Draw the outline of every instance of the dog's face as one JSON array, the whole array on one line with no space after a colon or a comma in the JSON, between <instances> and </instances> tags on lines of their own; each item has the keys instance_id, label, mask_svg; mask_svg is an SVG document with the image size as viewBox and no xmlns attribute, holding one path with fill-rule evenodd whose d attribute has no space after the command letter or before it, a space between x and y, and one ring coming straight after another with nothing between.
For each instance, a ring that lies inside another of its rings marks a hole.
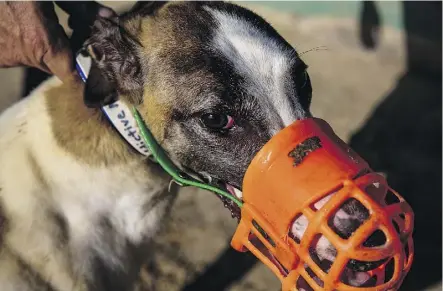
<instances>
[{"instance_id":1,"label":"dog's face","mask_svg":"<svg viewBox=\"0 0 443 291\"><path fill-rule=\"evenodd\" d=\"M86 46L95 61L91 69L85 90L85 103L91 107L98 107L117 98L123 98L137 106L151 131L171 158L184 172L223 187L238 195L231 186L240 189L245 171L257 151L276 133L296 120L308 117L312 91L306 65L300 58L298 53L264 20L250 11L234 5L220 2L143 2L135 5L132 10L116 19L101 19L96 22ZM335 249L328 243L322 243L316 250L321 258L332 260L336 254ZM337 220L337 229L345 233L353 227L348 221ZM352 220L363 210L352 207L351 211L343 210ZM354 284L360 285L367 281L366 277ZM360 276L355 272L350 277Z\"/></svg>"},{"instance_id":2,"label":"dog's face","mask_svg":"<svg viewBox=\"0 0 443 291\"><path fill-rule=\"evenodd\" d=\"M275 133L296 120L308 117L311 97L311 86L305 63L299 57L296 51L264 20L246 9L230 4L218 2L176 2L164 4L143 2L137 5L127 14L120 17L118 25L110 20L100 20L95 26L93 36L89 41L91 53L99 60L97 67L91 70L90 79L94 78L93 70L101 71L108 82L99 81L110 86L89 86L86 102L102 105L104 92L108 96L124 95L138 106L154 135L177 165L186 172L216 183L224 182L241 189L242 179L253 156Z\"/></svg>"}]
</instances>

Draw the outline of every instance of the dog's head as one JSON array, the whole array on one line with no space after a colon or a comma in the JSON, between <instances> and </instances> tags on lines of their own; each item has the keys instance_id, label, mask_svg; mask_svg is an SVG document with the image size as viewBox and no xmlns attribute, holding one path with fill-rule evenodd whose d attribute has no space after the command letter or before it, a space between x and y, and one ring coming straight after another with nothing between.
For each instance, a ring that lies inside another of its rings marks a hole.
<instances>
[{"instance_id":1,"label":"dog's head","mask_svg":"<svg viewBox=\"0 0 443 291\"><path fill-rule=\"evenodd\" d=\"M312 90L307 68L296 50L283 39L265 20L248 10L232 4L219 2L143 2L137 4L128 12L117 18L97 20L92 30L92 36L85 44L94 60L85 89L85 103L90 107L99 107L118 98L126 100L136 106L157 140L177 166L187 173L216 185L230 188L230 192L235 192L231 186L240 189L245 172L255 154L276 133L296 120L309 117ZM333 259L336 254L329 244L323 244L317 250L321 257ZM345 232L353 227L347 223L337 222L338 228ZM354 206L352 213L358 212Z\"/></svg>"},{"instance_id":2,"label":"dog's head","mask_svg":"<svg viewBox=\"0 0 443 291\"><path fill-rule=\"evenodd\" d=\"M115 19L100 19L94 24L92 36L86 45L95 60L86 85L85 101L88 106L98 106L117 98L124 98L138 107L153 134L175 163L187 173L217 182L223 181L240 189L245 171L255 153L277 132L294 121L308 116L311 97L311 86L305 63L300 59L296 51L265 21L254 13L233 4L217 2L175 2L169 3L143 2L135 5L131 11Z\"/></svg>"}]
</instances>

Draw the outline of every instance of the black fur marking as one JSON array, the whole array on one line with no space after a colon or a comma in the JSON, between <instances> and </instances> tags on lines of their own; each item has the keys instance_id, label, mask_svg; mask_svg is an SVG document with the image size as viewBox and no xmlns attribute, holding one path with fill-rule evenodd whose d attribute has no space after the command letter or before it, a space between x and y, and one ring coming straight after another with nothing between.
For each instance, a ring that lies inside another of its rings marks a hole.
<instances>
[{"instance_id":1,"label":"black fur marking","mask_svg":"<svg viewBox=\"0 0 443 291\"><path fill-rule=\"evenodd\" d=\"M293 162L294 167L295 167L301 164L306 157L312 152L322 147L322 145L320 139L316 136L309 138L304 141L296 146L296 148L291 151L288 155L288 156L293 158L294 160L294 164Z\"/></svg>"},{"instance_id":2,"label":"black fur marking","mask_svg":"<svg viewBox=\"0 0 443 291\"><path fill-rule=\"evenodd\" d=\"M100 253L94 249L91 250L95 255L92 261L93 269L93 281L88 282L89 290L106 291L132 290L133 287L139 275L139 271L142 264L148 253L148 244L144 243L140 245L135 245L117 232L108 217L102 217L98 232L103 236L101 240L104 243L100 246ZM111 264L107 254L112 255L117 262Z\"/></svg>"},{"instance_id":3,"label":"black fur marking","mask_svg":"<svg viewBox=\"0 0 443 291\"><path fill-rule=\"evenodd\" d=\"M55 290L50 283L46 281L43 277L26 262L22 258L16 254L8 247L4 246L6 252L9 252L14 258L19 266L21 271L20 276L24 283L25 281L30 290L41 291L55 291Z\"/></svg>"},{"instance_id":4,"label":"black fur marking","mask_svg":"<svg viewBox=\"0 0 443 291\"><path fill-rule=\"evenodd\" d=\"M52 219L55 223L58 229L58 237L57 242L59 242L60 246L60 247L64 247L68 243L70 239L70 235L69 226L65 218L62 214L55 212L49 212L49 219Z\"/></svg>"}]
</instances>

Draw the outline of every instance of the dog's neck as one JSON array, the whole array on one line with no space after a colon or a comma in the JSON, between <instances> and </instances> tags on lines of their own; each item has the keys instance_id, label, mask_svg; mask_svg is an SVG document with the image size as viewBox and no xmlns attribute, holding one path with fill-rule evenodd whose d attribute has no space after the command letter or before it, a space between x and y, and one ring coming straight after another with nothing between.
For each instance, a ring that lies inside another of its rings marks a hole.
<instances>
[{"instance_id":1,"label":"dog's neck","mask_svg":"<svg viewBox=\"0 0 443 291\"><path fill-rule=\"evenodd\" d=\"M76 79L71 80L48 90L46 94L46 98L48 111L52 123L51 125L54 137L59 146L75 157L75 158L92 165L108 165L123 164L138 161L143 161L147 159L138 153L117 133L101 111L98 109L87 108L83 102L83 94L84 86L80 80Z\"/></svg>"}]
</instances>

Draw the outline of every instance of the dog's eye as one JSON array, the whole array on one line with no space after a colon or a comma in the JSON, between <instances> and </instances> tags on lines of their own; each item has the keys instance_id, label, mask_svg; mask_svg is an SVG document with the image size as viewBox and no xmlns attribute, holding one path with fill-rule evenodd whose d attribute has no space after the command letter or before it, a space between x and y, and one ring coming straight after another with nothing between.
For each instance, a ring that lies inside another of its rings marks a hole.
<instances>
[{"instance_id":1,"label":"dog's eye","mask_svg":"<svg viewBox=\"0 0 443 291\"><path fill-rule=\"evenodd\" d=\"M232 128L234 124L234 120L231 116L223 114L213 113L206 113L208 114L204 114L200 117L205 126L212 129L228 129Z\"/></svg>"}]
</instances>

